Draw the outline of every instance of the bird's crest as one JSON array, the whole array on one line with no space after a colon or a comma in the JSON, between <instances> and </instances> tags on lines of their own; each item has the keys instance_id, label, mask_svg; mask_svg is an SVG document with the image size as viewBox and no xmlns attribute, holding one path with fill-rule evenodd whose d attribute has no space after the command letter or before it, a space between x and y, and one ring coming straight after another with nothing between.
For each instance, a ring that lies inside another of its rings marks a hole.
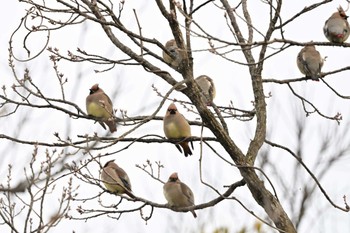
<instances>
[{"instance_id":1,"label":"bird's crest","mask_svg":"<svg viewBox=\"0 0 350 233\"><path fill-rule=\"evenodd\" d=\"M340 5L338 9L337 9L339 13L339 14L342 18L347 19L348 17L345 12L341 6Z\"/></svg>"}]
</instances>

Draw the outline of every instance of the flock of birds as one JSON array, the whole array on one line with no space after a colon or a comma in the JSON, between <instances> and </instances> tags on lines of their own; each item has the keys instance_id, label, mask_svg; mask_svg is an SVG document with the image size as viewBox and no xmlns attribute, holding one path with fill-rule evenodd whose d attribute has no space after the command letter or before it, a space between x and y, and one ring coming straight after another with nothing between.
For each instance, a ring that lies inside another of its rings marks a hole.
<instances>
[{"instance_id":1,"label":"flock of birds","mask_svg":"<svg viewBox=\"0 0 350 233\"><path fill-rule=\"evenodd\" d=\"M165 135L168 139L180 140L175 144L178 150L186 156L193 154L188 144L187 138L191 137L191 129L189 124L183 115L179 113L175 103L170 103L163 121L163 127ZM87 114L95 119L106 129L105 124L107 125L111 133L117 130L112 101L96 83L90 89L90 93L86 99ZM126 172L111 160L106 163L102 169L101 174L101 179L107 190L113 193L126 194L132 198L136 198L132 192L130 180ZM190 188L184 183L179 180L178 174L174 172L163 186L163 192L169 206L174 207L188 207L194 205L194 195ZM297 57L297 65L300 70L306 77L317 81L321 76L321 70L323 63L320 53L316 50L314 45L306 45L299 53ZM344 43L349 36L350 30L346 15L342 7L339 7L337 12L333 13L325 23L323 30L326 37L330 42L337 43ZM183 52L178 47L175 40L173 39L164 44L167 51L163 51L163 58L167 64L176 69L181 65ZM215 87L212 79L204 74L195 79L195 81L201 90L201 97L206 105L211 105L216 94ZM194 217L198 217L195 212L191 210ZM192 150L193 145L191 141Z\"/></svg>"},{"instance_id":2,"label":"flock of birds","mask_svg":"<svg viewBox=\"0 0 350 233\"><path fill-rule=\"evenodd\" d=\"M350 33L350 29L349 24L347 20L348 17L342 7L340 6L337 12L333 13L330 18L326 20L323 30L325 37L331 42L340 44L344 42L348 39ZM324 60L316 49L314 45L306 45L299 53L297 57L297 65L300 71L308 78L318 81L321 76L321 69L323 65Z\"/></svg>"}]
</instances>

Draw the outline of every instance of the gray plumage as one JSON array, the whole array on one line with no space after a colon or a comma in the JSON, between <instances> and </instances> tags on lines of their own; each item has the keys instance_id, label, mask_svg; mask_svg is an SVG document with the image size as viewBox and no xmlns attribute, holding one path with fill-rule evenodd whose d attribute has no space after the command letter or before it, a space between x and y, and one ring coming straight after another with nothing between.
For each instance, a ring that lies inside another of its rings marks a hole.
<instances>
[{"instance_id":1,"label":"gray plumage","mask_svg":"<svg viewBox=\"0 0 350 233\"><path fill-rule=\"evenodd\" d=\"M114 164L114 160L111 160L106 163L102 169L101 174L101 179L107 190L108 190L113 193L123 194L124 193L131 197L131 198L135 198L135 197L132 193L131 185L130 180L126 172L115 163Z\"/></svg>"},{"instance_id":2,"label":"gray plumage","mask_svg":"<svg viewBox=\"0 0 350 233\"><path fill-rule=\"evenodd\" d=\"M316 50L314 45L306 45L299 53L297 57L297 65L302 74L307 75L305 76L314 80L318 80L320 78L321 70L321 69L323 65L323 59L318 51Z\"/></svg>"},{"instance_id":3,"label":"gray plumage","mask_svg":"<svg viewBox=\"0 0 350 233\"><path fill-rule=\"evenodd\" d=\"M195 79L196 82L199 86L202 91L203 97L206 101L205 104L207 105L211 105L212 102L216 95L216 89L213 81L209 76L203 75L201 75Z\"/></svg>"},{"instance_id":4,"label":"gray plumage","mask_svg":"<svg viewBox=\"0 0 350 233\"><path fill-rule=\"evenodd\" d=\"M163 188L163 192L165 197L168 202L169 205L173 207L185 207L194 206L194 197L193 193L189 187L184 183L179 180L178 175L176 172L172 174L171 175L168 180L167 183L164 184ZM196 219L197 216L194 210L191 210L191 212Z\"/></svg>"},{"instance_id":5,"label":"gray plumage","mask_svg":"<svg viewBox=\"0 0 350 233\"><path fill-rule=\"evenodd\" d=\"M165 47L170 54L172 54L175 59L174 59L170 56L164 51L162 52L163 58L165 61L167 63L172 67L176 69L178 68L183 59L182 53L181 52L177 45L175 40L173 39L170 40L165 43Z\"/></svg>"},{"instance_id":6,"label":"gray plumage","mask_svg":"<svg viewBox=\"0 0 350 233\"><path fill-rule=\"evenodd\" d=\"M330 18L326 21L323 29L325 37L331 42L338 43L342 43L346 41L348 38L350 33L350 29L349 24L347 20L348 16L345 13L345 12L340 5L337 12L333 13Z\"/></svg>"}]
</instances>

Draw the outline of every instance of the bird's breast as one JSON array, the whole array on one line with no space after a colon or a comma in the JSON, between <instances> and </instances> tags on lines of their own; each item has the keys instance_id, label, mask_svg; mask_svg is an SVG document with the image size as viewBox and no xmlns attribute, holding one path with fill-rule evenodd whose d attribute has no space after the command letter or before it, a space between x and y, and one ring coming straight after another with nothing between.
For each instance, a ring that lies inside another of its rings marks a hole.
<instances>
[{"instance_id":1,"label":"bird's breast","mask_svg":"<svg viewBox=\"0 0 350 233\"><path fill-rule=\"evenodd\" d=\"M103 106L94 102L93 102L87 105L87 112L88 114L98 118L107 118L107 120L110 116L110 115Z\"/></svg>"},{"instance_id":2,"label":"bird's breast","mask_svg":"<svg viewBox=\"0 0 350 233\"><path fill-rule=\"evenodd\" d=\"M182 135L177 124L176 124L172 122L169 123L164 126L164 130L167 137L170 138L178 138L182 137Z\"/></svg>"}]
</instances>

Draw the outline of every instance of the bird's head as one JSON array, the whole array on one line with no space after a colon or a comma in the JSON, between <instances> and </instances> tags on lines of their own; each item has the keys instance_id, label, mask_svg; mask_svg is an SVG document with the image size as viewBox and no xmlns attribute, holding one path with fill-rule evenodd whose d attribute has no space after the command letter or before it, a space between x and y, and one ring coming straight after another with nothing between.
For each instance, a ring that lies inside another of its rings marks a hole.
<instances>
[{"instance_id":1,"label":"bird's head","mask_svg":"<svg viewBox=\"0 0 350 233\"><path fill-rule=\"evenodd\" d=\"M108 166L112 163L114 163L115 160L113 160L115 159L111 160L105 163L105 164L103 168L107 167Z\"/></svg>"},{"instance_id":2,"label":"bird's head","mask_svg":"<svg viewBox=\"0 0 350 233\"><path fill-rule=\"evenodd\" d=\"M176 114L177 112L177 108L175 104L173 103L171 104L170 104L167 110L168 114Z\"/></svg>"},{"instance_id":3,"label":"bird's head","mask_svg":"<svg viewBox=\"0 0 350 233\"><path fill-rule=\"evenodd\" d=\"M90 94L92 94L96 92L100 89L98 84L94 84L89 90L90 90Z\"/></svg>"},{"instance_id":4,"label":"bird's head","mask_svg":"<svg viewBox=\"0 0 350 233\"><path fill-rule=\"evenodd\" d=\"M339 6L338 11L338 12L341 18L342 17L343 19L347 19L348 17L345 12L341 6Z\"/></svg>"},{"instance_id":5,"label":"bird's head","mask_svg":"<svg viewBox=\"0 0 350 233\"><path fill-rule=\"evenodd\" d=\"M167 41L165 45L165 46L169 51L171 47L177 47L175 39L170 39L172 40Z\"/></svg>"},{"instance_id":6,"label":"bird's head","mask_svg":"<svg viewBox=\"0 0 350 233\"><path fill-rule=\"evenodd\" d=\"M171 174L168 180L170 182L174 182L179 181L179 180L177 172L175 172Z\"/></svg>"}]
</instances>

